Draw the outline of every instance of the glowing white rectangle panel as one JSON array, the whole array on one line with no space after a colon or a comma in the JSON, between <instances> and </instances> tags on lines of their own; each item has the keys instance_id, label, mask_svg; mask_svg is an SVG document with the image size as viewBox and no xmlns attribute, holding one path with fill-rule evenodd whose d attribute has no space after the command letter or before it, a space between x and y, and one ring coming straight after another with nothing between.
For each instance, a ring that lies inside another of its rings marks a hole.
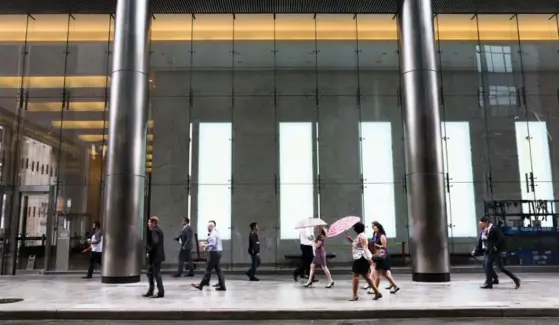
<instances>
[{"instance_id":1,"label":"glowing white rectangle panel","mask_svg":"<svg viewBox=\"0 0 559 325\"><path fill-rule=\"evenodd\" d=\"M553 200L554 198L549 147L549 136L545 121L539 122L515 122L515 126L519 166L520 186L523 200ZM530 175L532 171L534 179L534 192L526 183L526 175ZM541 227L552 227L553 223L552 218L548 217L547 220L541 220ZM529 208L526 203L523 207L524 212L529 213ZM553 207L548 207L549 211L553 211Z\"/></svg>"},{"instance_id":2,"label":"glowing white rectangle panel","mask_svg":"<svg viewBox=\"0 0 559 325\"><path fill-rule=\"evenodd\" d=\"M364 220L365 225L369 230L372 221L379 221L384 227L388 237L396 237L395 195L394 190L394 180L391 125L391 122L360 122L361 136L361 165L364 183L363 194Z\"/></svg>"},{"instance_id":3,"label":"glowing white rectangle panel","mask_svg":"<svg viewBox=\"0 0 559 325\"><path fill-rule=\"evenodd\" d=\"M279 127L280 187L280 239L299 239L299 231L294 228L295 224L302 219L313 217L314 212L313 187L314 178L313 171L312 122L279 123Z\"/></svg>"},{"instance_id":4,"label":"glowing white rectangle panel","mask_svg":"<svg viewBox=\"0 0 559 325\"><path fill-rule=\"evenodd\" d=\"M204 239L207 237L207 223L211 220L215 221L222 240L227 240L231 239L231 199L232 133L232 123L200 123L199 128L198 186L197 201L198 205L197 210L197 229L199 238Z\"/></svg>"},{"instance_id":5,"label":"glowing white rectangle panel","mask_svg":"<svg viewBox=\"0 0 559 325\"><path fill-rule=\"evenodd\" d=\"M448 234L452 237L474 237L478 235L477 217L475 207L475 197L473 179L472 157L471 148L469 122L442 122L443 152L445 172L449 174L450 191L446 193L448 221L452 226Z\"/></svg>"}]
</instances>

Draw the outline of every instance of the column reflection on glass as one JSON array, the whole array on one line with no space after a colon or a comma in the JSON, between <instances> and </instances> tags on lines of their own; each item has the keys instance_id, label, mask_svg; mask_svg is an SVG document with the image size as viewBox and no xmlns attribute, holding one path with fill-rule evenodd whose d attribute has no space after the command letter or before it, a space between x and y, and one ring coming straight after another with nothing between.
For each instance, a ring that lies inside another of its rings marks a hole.
<instances>
[{"instance_id":1,"label":"column reflection on glass","mask_svg":"<svg viewBox=\"0 0 559 325\"><path fill-rule=\"evenodd\" d=\"M312 138L313 126L311 122L286 122L279 125L280 144L279 145L280 173L279 177L280 181L280 225L281 229L280 234L280 239L295 239L299 238L299 233L294 227L297 222L303 219L313 217L314 212L313 191L313 149Z\"/></svg>"},{"instance_id":2,"label":"column reflection on glass","mask_svg":"<svg viewBox=\"0 0 559 325\"><path fill-rule=\"evenodd\" d=\"M477 220L475 206L475 196L474 192L472 160L470 133L470 127L468 122L443 122L441 127L443 139L443 153L444 167L445 171L448 175L447 179L449 183L447 188L446 197L447 214L450 225L450 231L449 235L454 238L461 237L475 237L477 234Z\"/></svg>"},{"instance_id":3,"label":"column reflection on glass","mask_svg":"<svg viewBox=\"0 0 559 325\"><path fill-rule=\"evenodd\" d=\"M200 123L199 129L198 186L197 204L198 209L197 218L197 231L201 239L207 238L207 224L210 220L214 220L220 233L222 241L231 239L231 180L232 146L231 140L232 136L232 123Z\"/></svg>"},{"instance_id":4,"label":"column reflection on glass","mask_svg":"<svg viewBox=\"0 0 559 325\"><path fill-rule=\"evenodd\" d=\"M394 190L394 180L391 123L389 122L360 122L361 136L361 165L364 185L363 192L363 200L364 222L367 227L375 220L381 223L384 227L388 237L396 237L395 195Z\"/></svg>"}]
</instances>

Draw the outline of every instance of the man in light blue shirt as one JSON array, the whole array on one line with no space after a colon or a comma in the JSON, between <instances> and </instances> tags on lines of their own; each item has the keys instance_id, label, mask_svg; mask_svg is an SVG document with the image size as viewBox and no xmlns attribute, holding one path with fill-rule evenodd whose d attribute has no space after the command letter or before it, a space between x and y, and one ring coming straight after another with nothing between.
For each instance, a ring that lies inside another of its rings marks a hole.
<instances>
[{"instance_id":1,"label":"man in light blue shirt","mask_svg":"<svg viewBox=\"0 0 559 325\"><path fill-rule=\"evenodd\" d=\"M214 268L218 278L218 284L216 288L217 291L225 291L226 289L224 277L221 268L220 263L222 255L222 242L218 231L215 229L216 225L215 221L210 221L208 224L208 231L209 233L206 244L203 245L203 247L208 253L209 258L208 259L205 272L203 278L199 284L192 284L193 287L201 291L204 286L210 285L211 273Z\"/></svg>"}]
</instances>

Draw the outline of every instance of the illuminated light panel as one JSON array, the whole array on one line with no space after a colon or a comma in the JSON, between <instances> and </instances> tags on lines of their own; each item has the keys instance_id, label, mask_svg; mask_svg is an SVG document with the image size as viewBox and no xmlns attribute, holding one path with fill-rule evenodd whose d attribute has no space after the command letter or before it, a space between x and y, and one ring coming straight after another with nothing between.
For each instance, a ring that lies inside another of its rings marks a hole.
<instances>
[{"instance_id":1,"label":"illuminated light panel","mask_svg":"<svg viewBox=\"0 0 559 325\"><path fill-rule=\"evenodd\" d=\"M94 121L52 121L52 126L56 128L71 129L99 129L108 128L108 122L100 120ZM153 128L153 121L148 121L148 128Z\"/></svg>"},{"instance_id":2,"label":"illuminated light panel","mask_svg":"<svg viewBox=\"0 0 559 325\"><path fill-rule=\"evenodd\" d=\"M153 41L231 40L233 36L232 15L199 15L199 19L195 20L193 34L191 15L156 15L151 32ZM300 14L276 14L276 24L274 32L273 15L257 15L250 17L246 15L237 15L243 22L235 25L235 40L273 40L275 35L275 40L315 40L314 22L312 15ZM59 15L54 15L50 18L43 14L35 23L30 23L27 42L89 42L93 41L107 42L109 37L108 26L108 16L85 20L80 18L79 23L71 23L69 33L66 19L61 19ZM548 20L548 15L519 15L520 27L520 35L493 15L479 15L481 40L558 40L557 27L554 20ZM357 14L358 34L360 40L397 40L397 27L393 15L373 14ZM477 41L477 25L469 20L458 19L453 20L451 15L441 15L447 18L438 22L438 35L440 40L468 40ZM354 40L356 35L355 28L339 19L330 18L334 15L318 15L317 18L320 22L318 40ZM22 16L3 15L0 24L0 42L25 42L26 19Z\"/></svg>"},{"instance_id":3,"label":"illuminated light panel","mask_svg":"<svg viewBox=\"0 0 559 325\"><path fill-rule=\"evenodd\" d=\"M100 134L81 134L83 135L79 135L79 137L82 141L89 142L96 142L109 139L107 134L104 135ZM152 134L148 134L147 137L148 141L152 141L153 140L153 136Z\"/></svg>"},{"instance_id":4,"label":"illuminated light panel","mask_svg":"<svg viewBox=\"0 0 559 325\"><path fill-rule=\"evenodd\" d=\"M27 105L27 110L33 112L60 112L62 107L62 102L29 102ZM70 102L69 105L68 110L73 111L87 112L88 111L105 111L105 102Z\"/></svg>"},{"instance_id":5,"label":"illuminated light panel","mask_svg":"<svg viewBox=\"0 0 559 325\"><path fill-rule=\"evenodd\" d=\"M105 88L109 82L107 76L67 76L66 78L63 76L47 76L45 77L32 76L28 77L24 77L24 88L64 88L62 87L71 88ZM7 77L0 77L0 88L17 89L21 88L21 83L22 77L18 76L11 76Z\"/></svg>"}]
</instances>

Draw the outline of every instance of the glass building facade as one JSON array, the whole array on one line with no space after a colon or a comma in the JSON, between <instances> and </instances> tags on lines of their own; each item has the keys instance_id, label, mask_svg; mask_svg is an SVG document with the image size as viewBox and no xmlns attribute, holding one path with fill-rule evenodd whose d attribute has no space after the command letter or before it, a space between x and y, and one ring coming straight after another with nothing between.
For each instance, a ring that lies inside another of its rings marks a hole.
<instances>
[{"instance_id":1,"label":"glass building facade","mask_svg":"<svg viewBox=\"0 0 559 325\"><path fill-rule=\"evenodd\" d=\"M151 27L150 92L147 155L146 215L158 215L168 239L177 234L183 217L189 217L202 241L208 220L215 220L225 242L224 263L232 267L250 262L247 252L249 224L254 221L261 227L262 264L280 268L288 262L286 255L298 254L299 244L294 222L312 216L331 222L345 215L362 216L368 226L374 219L383 223L392 242L390 250L395 256L408 252L409 235L398 24L393 14L154 14ZM0 231L3 274L32 268L58 271L86 269L87 259L82 253L92 221L102 220L106 152L108 141L109 93L115 24L113 15L4 15L0 16L0 105L2 222ZM441 110L449 247L453 265L462 263L460 257L471 251L478 233L477 220L484 212L484 200L554 200L559 172L559 129L552 127L559 119L559 27L557 17L546 14L438 14L434 18ZM330 250L338 254L335 262L347 262L350 258L341 239L331 239ZM178 246L167 240L167 262L173 265ZM553 219L543 220L541 226L554 226Z\"/></svg>"}]
</instances>

